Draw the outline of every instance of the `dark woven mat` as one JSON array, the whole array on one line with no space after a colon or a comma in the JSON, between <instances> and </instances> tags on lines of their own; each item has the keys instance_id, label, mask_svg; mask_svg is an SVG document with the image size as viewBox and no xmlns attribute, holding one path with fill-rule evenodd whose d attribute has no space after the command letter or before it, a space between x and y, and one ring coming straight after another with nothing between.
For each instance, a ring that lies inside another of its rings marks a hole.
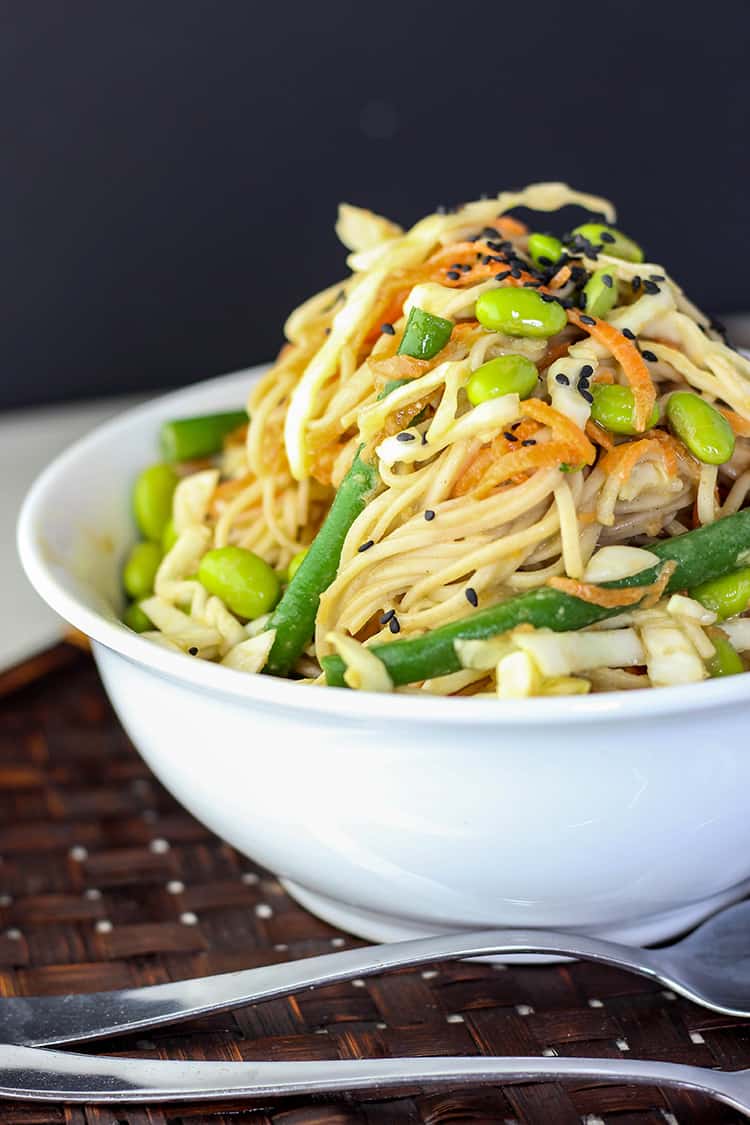
<instances>
[{"instance_id":1,"label":"dark woven mat","mask_svg":"<svg viewBox=\"0 0 750 1125\"><path fill-rule=\"evenodd\" d=\"M0 700L0 987L2 994L59 993L140 985L261 965L357 943L295 905L275 880L203 828L167 796L129 744L107 703L88 657L59 649L45 676ZM711 1014L625 973L586 964L499 969L461 962L339 985L139 1037L101 1043L102 1051L197 1059L304 1059L433 1054L553 1054L619 1058L653 1058L733 1069L750 1065L750 1024ZM233 1104L114 1109L0 1104L0 1121L21 1125L173 1125L182 1121L195 1125L406 1125L469 1122L516 1122L531 1125L650 1125L740 1122L739 1116L698 1096L645 1088L577 1083L398 1094Z\"/></svg>"}]
</instances>

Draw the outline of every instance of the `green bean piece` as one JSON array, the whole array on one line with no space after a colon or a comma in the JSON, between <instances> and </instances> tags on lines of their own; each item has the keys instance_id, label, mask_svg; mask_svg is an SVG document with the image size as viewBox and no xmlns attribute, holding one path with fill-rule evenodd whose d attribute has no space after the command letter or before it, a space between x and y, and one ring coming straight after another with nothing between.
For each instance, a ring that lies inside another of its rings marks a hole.
<instances>
[{"instance_id":1,"label":"green bean piece","mask_svg":"<svg viewBox=\"0 0 750 1125\"><path fill-rule=\"evenodd\" d=\"M182 461L206 457L218 452L222 449L224 438L234 430L248 422L248 414L244 411L234 411L174 420L163 423L161 430L161 445L163 454L168 461Z\"/></svg>"},{"instance_id":2,"label":"green bean piece","mask_svg":"<svg viewBox=\"0 0 750 1125\"><path fill-rule=\"evenodd\" d=\"M133 495L133 506L136 522L144 538L157 543L161 541L166 526L172 515L172 501L178 478L174 470L169 464L157 463L143 470L136 480Z\"/></svg>"},{"instance_id":3,"label":"green bean piece","mask_svg":"<svg viewBox=\"0 0 750 1125\"><path fill-rule=\"evenodd\" d=\"M548 338L560 332L568 323L564 308L556 301L545 302L537 291L531 288L520 288L508 286L483 292L476 301L476 317L485 328L515 337Z\"/></svg>"},{"instance_id":4,"label":"green bean piece","mask_svg":"<svg viewBox=\"0 0 750 1125\"><path fill-rule=\"evenodd\" d=\"M529 234L527 244L528 254L536 266L544 269L556 265L563 253L563 243L553 235L537 232Z\"/></svg>"},{"instance_id":5,"label":"green bean piece","mask_svg":"<svg viewBox=\"0 0 750 1125\"><path fill-rule=\"evenodd\" d=\"M708 609L715 613L720 621L744 613L750 606L750 567L743 568L702 583L690 591L692 596Z\"/></svg>"},{"instance_id":6,"label":"green bean piece","mask_svg":"<svg viewBox=\"0 0 750 1125\"><path fill-rule=\"evenodd\" d=\"M583 289L585 300L585 312L592 316L604 319L617 302L618 293L616 280L611 272L604 268L594 272L589 279Z\"/></svg>"},{"instance_id":7,"label":"green bean piece","mask_svg":"<svg viewBox=\"0 0 750 1125\"><path fill-rule=\"evenodd\" d=\"M165 526L161 542L163 553L167 554L177 541L178 537L173 520L170 518Z\"/></svg>"},{"instance_id":8,"label":"green bean piece","mask_svg":"<svg viewBox=\"0 0 750 1125\"><path fill-rule=\"evenodd\" d=\"M708 402L696 394L680 391L672 394L667 401L666 414L670 429L687 447L692 454L701 462L714 465L721 465L731 459L735 448L735 437L728 420Z\"/></svg>"},{"instance_id":9,"label":"green bean piece","mask_svg":"<svg viewBox=\"0 0 750 1125\"><path fill-rule=\"evenodd\" d=\"M714 655L707 662L707 668L712 679L716 678L734 675L746 671L741 657L726 636L719 630L713 630L710 635L715 649Z\"/></svg>"},{"instance_id":10,"label":"green bean piece","mask_svg":"<svg viewBox=\"0 0 750 1125\"><path fill-rule=\"evenodd\" d=\"M415 306L411 309L400 345L397 353L415 358L428 360L434 357L447 343L450 338L453 327L453 321L432 314Z\"/></svg>"},{"instance_id":11,"label":"green bean piece","mask_svg":"<svg viewBox=\"0 0 750 1125\"><path fill-rule=\"evenodd\" d=\"M591 418L603 428L613 433L634 435L639 432L634 424L635 402L632 390L622 385L594 383L590 388L593 399L591 406ZM655 404L647 424L647 429L651 429L658 424L660 415L658 405Z\"/></svg>"},{"instance_id":12,"label":"green bean piece","mask_svg":"<svg viewBox=\"0 0 750 1125\"><path fill-rule=\"evenodd\" d=\"M642 249L636 242L620 231L606 224L592 223L585 223L575 228L571 233L573 241L577 236L590 244L596 251L634 263L638 263L644 261L644 254Z\"/></svg>"},{"instance_id":13,"label":"green bean piece","mask_svg":"<svg viewBox=\"0 0 750 1125\"><path fill-rule=\"evenodd\" d=\"M466 390L470 402L475 406L483 402L511 393L517 393L522 400L528 398L536 388L538 381L538 369L527 357L517 354L508 354L491 359L483 364L472 373L467 383Z\"/></svg>"},{"instance_id":14,"label":"green bean piece","mask_svg":"<svg viewBox=\"0 0 750 1125\"><path fill-rule=\"evenodd\" d=\"M198 571L198 580L208 591L221 599L232 612L241 617L252 620L272 610L278 600L280 589L280 580L275 571L259 556L248 550L235 546L226 546L208 551L201 560Z\"/></svg>"},{"instance_id":15,"label":"green bean piece","mask_svg":"<svg viewBox=\"0 0 750 1125\"><path fill-rule=\"evenodd\" d=\"M163 556L161 546L151 541L145 541L135 545L129 554L123 569L123 585L127 594L135 600L146 598L153 592L155 577Z\"/></svg>"},{"instance_id":16,"label":"green bean piece","mask_svg":"<svg viewBox=\"0 0 750 1125\"><path fill-rule=\"evenodd\" d=\"M265 670L276 675L287 675L312 637L321 594L330 586L337 573L343 544L350 527L363 510L378 482L378 475L375 467L362 460L358 452L350 469L340 484L327 517L283 595L269 623L269 627L277 631Z\"/></svg>"},{"instance_id":17,"label":"green bean piece","mask_svg":"<svg viewBox=\"0 0 750 1125\"><path fill-rule=\"evenodd\" d=\"M548 586L544 586L428 632L422 636L373 646L370 650L382 660L395 686L429 679L457 671L461 668L453 642L460 639L485 639L505 633L522 624L562 632L580 629L622 612L621 608L605 608L593 605ZM748 509L677 537L652 543L647 548L660 559L660 564L627 578L601 584L606 588L647 587L658 578L662 562L672 560L677 564L666 587L666 593L693 587L734 570L750 558L750 513ZM344 686L345 665L339 656L325 656L322 661L328 685Z\"/></svg>"},{"instance_id":18,"label":"green bean piece","mask_svg":"<svg viewBox=\"0 0 750 1125\"><path fill-rule=\"evenodd\" d=\"M388 381L377 396L377 400L380 401L384 399L394 391L412 381L406 378L401 378Z\"/></svg>"},{"instance_id":19,"label":"green bean piece","mask_svg":"<svg viewBox=\"0 0 750 1125\"><path fill-rule=\"evenodd\" d=\"M308 548L304 548L294 556L288 564L287 573L287 581L290 582L296 574L308 553Z\"/></svg>"},{"instance_id":20,"label":"green bean piece","mask_svg":"<svg viewBox=\"0 0 750 1125\"><path fill-rule=\"evenodd\" d=\"M123 614L122 620L124 624L137 633L143 633L153 629L153 624L142 609L139 604L133 601L125 610Z\"/></svg>"}]
</instances>

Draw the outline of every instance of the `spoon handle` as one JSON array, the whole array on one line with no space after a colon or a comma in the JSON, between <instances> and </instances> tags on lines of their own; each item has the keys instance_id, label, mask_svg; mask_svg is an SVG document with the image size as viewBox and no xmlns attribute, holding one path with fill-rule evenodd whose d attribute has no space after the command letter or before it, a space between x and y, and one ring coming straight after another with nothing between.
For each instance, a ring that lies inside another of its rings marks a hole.
<instances>
[{"instance_id":1,"label":"spoon handle","mask_svg":"<svg viewBox=\"0 0 750 1125\"><path fill-rule=\"evenodd\" d=\"M597 961L630 969L659 980L649 952L579 935L537 930L496 930L446 935L366 947L223 974L125 990L46 997L10 997L0 999L0 1042L41 1046L81 1042L174 1023L207 1013L214 1013L332 983L380 974L385 971L439 961L472 957L526 953L561 955Z\"/></svg>"},{"instance_id":2,"label":"spoon handle","mask_svg":"<svg viewBox=\"0 0 750 1125\"><path fill-rule=\"evenodd\" d=\"M696 1067L655 1061L609 1059L470 1057L410 1058L276 1062L254 1061L214 1062L102 1057L0 1044L0 1097L35 1101L47 1100L83 1103L154 1102L323 1093L444 1084L502 1084L575 1079L684 1088L701 1091L750 1116L748 1072L724 1073Z\"/></svg>"}]
</instances>

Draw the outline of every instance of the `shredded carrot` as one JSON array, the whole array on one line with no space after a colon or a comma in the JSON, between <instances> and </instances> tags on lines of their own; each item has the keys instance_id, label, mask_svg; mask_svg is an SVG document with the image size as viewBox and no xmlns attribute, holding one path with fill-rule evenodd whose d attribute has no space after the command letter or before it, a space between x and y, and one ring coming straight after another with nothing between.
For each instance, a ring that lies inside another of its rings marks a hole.
<instances>
[{"instance_id":1,"label":"shredded carrot","mask_svg":"<svg viewBox=\"0 0 750 1125\"><path fill-rule=\"evenodd\" d=\"M488 225L496 227L506 238L521 237L528 233L528 227L522 221L508 215L501 215Z\"/></svg>"},{"instance_id":2,"label":"shredded carrot","mask_svg":"<svg viewBox=\"0 0 750 1125\"><path fill-rule=\"evenodd\" d=\"M577 454L576 460L588 465L593 464L596 456L596 450L579 426L571 419L540 399L531 398L524 401L521 406L523 413L527 416L547 426L567 444L575 449Z\"/></svg>"},{"instance_id":3,"label":"shredded carrot","mask_svg":"<svg viewBox=\"0 0 750 1125\"><path fill-rule=\"evenodd\" d=\"M490 443L482 445L469 463L465 466L455 482L452 492L453 496L463 495L470 491L477 486L493 463L512 449L516 443L509 442L505 436L501 434L495 437ZM538 424L531 420L523 420L513 432L519 443L532 437L540 428Z\"/></svg>"},{"instance_id":4,"label":"shredded carrot","mask_svg":"<svg viewBox=\"0 0 750 1125\"><path fill-rule=\"evenodd\" d=\"M608 350L621 366L634 396L634 419L636 427L640 432L645 430L656 400L656 392L645 361L633 342L625 337L620 330L603 320L586 315L575 309L567 309L568 320L580 328Z\"/></svg>"},{"instance_id":5,"label":"shredded carrot","mask_svg":"<svg viewBox=\"0 0 750 1125\"><path fill-rule=\"evenodd\" d=\"M739 436L750 437L750 422L737 412L725 407L718 406L716 408L729 422L735 434Z\"/></svg>"},{"instance_id":6,"label":"shredded carrot","mask_svg":"<svg viewBox=\"0 0 750 1125\"><path fill-rule=\"evenodd\" d=\"M604 368L599 368L593 378L593 382L610 385L614 384L615 380L615 375L610 369Z\"/></svg>"},{"instance_id":7,"label":"shredded carrot","mask_svg":"<svg viewBox=\"0 0 750 1125\"><path fill-rule=\"evenodd\" d=\"M643 601L642 608L649 608L657 603L661 597L677 567L677 560L666 560L662 565L658 577L654 583L649 587Z\"/></svg>"},{"instance_id":8,"label":"shredded carrot","mask_svg":"<svg viewBox=\"0 0 750 1125\"><path fill-rule=\"evenodd\" d=\"M577 448L562 440L551 440L534 446L515 448L492 460L485 472L472 488L468 472L459 480L453 490L453 495L463 495L470 491L478 498L485 496L494 489L496 485L521 472L536 469L559 467L562 463L576 463Z\"/></svg>"},{"instance_id":9,"label":"shredded carrot","mask_svg":"<svg viewBox=\"0 0 750 1125\"><path fill-rule=\"evenodd\" d=\"M601 461L600 466L607 475L617 474L623 483L629 478L640 459L655 446L659 448L658 443L649 437L640 440L625 442L613 447Z\"/></svg>"},{"instance_id":10,"label":"shredded carrot","mask_svg":"<svg viewBox=\"0 0 750 1125\"><path fill-rule=\"evenodd\" d=\"M563 265L554 275L549 282L549 289L554 290L560 289L567 283L571 276L571 268L567 265Z\"/></svg>"},{"instance_id":11,"label":"shredded carrot","mask_svg":"<svg viewBox=\"0 0 750 1125\"><path fill-rule=\"evenodd\" d=\"M607 451L614 449L614 442L610 435L594 421L588 420L585 427L585 432L589 439L600 446Z\"/></svg>"},{"instance_id":12,"label":"shredded carrot","mask_svg":"<svg viewBox=\"0 0 750 1125\"><path fill-rule=\"evenodd\" d=\"M417 359L406 355L395 355L384 359L376 358L368 361L368 365L374 375L386 381L403 378L414 379L426 373L430 367L430 361Z\"/></svg>"},{"instance_id":13,"label":"shredded carrot","mask_svg":"<svg viewBox=\"0 0 750 1125\"><path fill-rule=\"evenodd\" d=\"M644 591L642 587L636 587L621 589L607 589L595 584L585 582L561 576L555 576L547 580L547 585L562 592L585 602L604 608L612 608L629 606L641 601L644 596Z\"/></svg>"},{"instance_id":14,"label":"shredded carrot","mask_svg":"<svg viewBox=\"0 0 750 1125\"><path fill-rule=\"evenodd\" d=\"M562 339L558 338L548 344L547 349L539 363L540 370L544 371L553 363L558 359L567 356L570 347L573 341L572 337L567 337L563 335Z\"/></svg>"}]
</instances>

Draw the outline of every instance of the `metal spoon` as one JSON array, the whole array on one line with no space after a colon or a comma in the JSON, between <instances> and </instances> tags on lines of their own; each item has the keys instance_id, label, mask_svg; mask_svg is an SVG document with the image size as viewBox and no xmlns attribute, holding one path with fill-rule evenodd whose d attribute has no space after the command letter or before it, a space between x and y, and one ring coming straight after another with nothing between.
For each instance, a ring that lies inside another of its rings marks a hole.
<instances>
[{"instance_id":1,"label":"metal spoon","mask_svg":"<svg viewBox=\"0 0 750 1125\"><path fill-rule=\"evenodd\" d=\"M427 1088L437 1085L504 1085L555 1080L587 1079L596 1082L633 1083L698 1090L750 1117L750 1070L728 1072L666 1062L612 1059L557 1058L451 1057L297 1061L195 1061L99 1057L0 1044L0 1098L85 1103L132 1103L236 1098L404 1088L416 1085Z\"/></svg>"},{"instance_id":2,"label":"metal spoon","mask_svg":"<svg viewBox=\"0 0 750 1125\"><path fill-rule=\"evenodd\" d=\"M361 948L230 973L125 990L46 997L9 997L0 999L0 1042L40 1046L80 1042L170 1024L205 1014L218 1012L340 981L375 975L393 969L471 957L525 953L561 955L618 966L653 980L707 1008L732 1016L750 1018L750 900L723 910L686 937L665 949L650 950L574 934L539 930L498 930L446 935Z\"/></svg>"}]
</instances>

